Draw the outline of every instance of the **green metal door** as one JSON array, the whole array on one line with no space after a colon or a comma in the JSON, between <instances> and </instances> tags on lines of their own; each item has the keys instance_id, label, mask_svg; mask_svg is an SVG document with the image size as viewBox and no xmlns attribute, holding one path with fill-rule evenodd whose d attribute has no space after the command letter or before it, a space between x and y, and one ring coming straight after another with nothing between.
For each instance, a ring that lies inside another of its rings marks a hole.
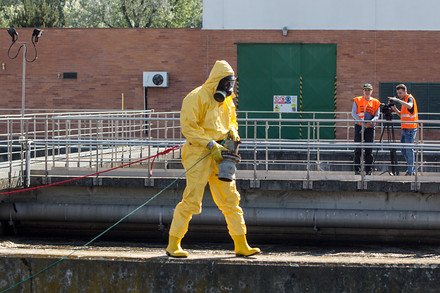
<instances>
[{"instance_id":1,"label":"green metal door","mask_svg":"<svg viewBox=\"0 0 440 293\"><path fill-rule=\"evenodd\" d=\"M239 107L239 111L263 111L267 113L250 113L248 118L274 118L293 119L312 118L312 116L304 113L304 111L311 111L334 112L335 83L336 73L336 44L238 44ZM299 123L282 123L281 131L278 123L269 123L269 128L265 127L265 122L258 122L257 136L261 137L294 139L295 138L307 138L306 125ZM298 105L296 113L280 112L274 112L274 96L283 96L296 97ZM319 133L320 138L334 138L334 128L332 125ZM248 125L248 137L253 136L254 125ZM319 115L314 118L332 118L327 116ZM240 132L243 136L245 129L241 128Z\"/></svg>"}]
</instances>

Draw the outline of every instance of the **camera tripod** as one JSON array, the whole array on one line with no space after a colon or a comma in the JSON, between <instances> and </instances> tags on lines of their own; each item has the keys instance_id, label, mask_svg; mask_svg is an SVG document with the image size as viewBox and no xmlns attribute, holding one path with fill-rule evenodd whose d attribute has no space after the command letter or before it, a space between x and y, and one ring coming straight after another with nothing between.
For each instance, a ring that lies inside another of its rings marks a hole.
<instances>
[{"instance_id":1,"label":"camera tripod","mask_svg":"<svg viewBox=\"0 0 440 293\"><path fill-rule=\"evenodd\" d=\"M382 172L380 175L382 175L387 172L388 172L390 176L399 175L399 171L397 169L397 164L398 164L397 160L396 149L390 148L390 164L387 171ZM379 143L381 143L384 135L385 131L387 132L388 143L393 143L395 140L394 132L394 128L392 123L384 123L383 128L380 136ZM376 153L374 157L374 162L376 159L379 148L376 148ZM392 117L389 117L385 116L385 117L387 121L392 121Z\"/></svg>"}]
</instances>

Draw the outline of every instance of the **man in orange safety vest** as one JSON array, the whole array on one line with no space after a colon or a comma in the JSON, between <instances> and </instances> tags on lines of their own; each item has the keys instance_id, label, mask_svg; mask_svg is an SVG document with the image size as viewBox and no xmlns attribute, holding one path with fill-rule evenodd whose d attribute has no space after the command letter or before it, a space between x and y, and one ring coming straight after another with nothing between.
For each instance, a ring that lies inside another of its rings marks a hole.
<instances>
[{"instance_id":1,"label":"man in orange safety vest","mask_svg":"<svg viewBox=\"0 0 440 293\"><path fill-rule=\"evenodd\" d=\"M410 144L414 143L417 131L418 111L417 104L415 99L412 95L407 93L407 88L405 84L400 84L396 86L396 92L399 98L393 97L387 97L391 101L397 102L401 104L401 110L399 111L396 106L392 106L392 109L400 116L401 120L401 131L402 129L401 138L401 143ZM402 149L402 153L407 163L407 168L405 176L415 176L414 157L414 151L411 147Z\"/></svg>"},{"instance_id":2,"label":"man in orange safety vest","mask_svg":"<svg viewBox=\"0 0 440 293\"><path fill-rule=\"evenodd\" d=\"M368 83L363 86L363 96L355 97L352 109L352 117L356 120L354 136L354 142L363 142L372 143L374 140L374 133L375 121L379 118L380 108L380 101L372 97L373 88L371 84ZM373 156L371 148L365 148L365 173L369 176L372 172ZM356 148L354 158L354 168L355 174L360 174L361 170L361 164L360 160L362 148ZM367 120L370 122L362 122Z\"/></svg>"}]
</instances>

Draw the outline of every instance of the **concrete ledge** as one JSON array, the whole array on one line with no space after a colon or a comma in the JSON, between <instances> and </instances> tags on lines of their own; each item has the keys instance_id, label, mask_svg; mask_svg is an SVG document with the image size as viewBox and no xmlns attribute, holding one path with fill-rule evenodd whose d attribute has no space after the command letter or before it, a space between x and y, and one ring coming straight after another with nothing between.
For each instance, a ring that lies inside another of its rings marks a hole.
<instances>
[{"instance_id":1,"label":"concrete ledge","mask_svg":"<svg viewBox=\"0 0 440 293\"><path fill-rule=\"evenodd\" d=\"M440 262L437 254L432 252L425 256L394 251L385 254L360 251L356 253L339 253L335 251L322 252L305 250L288 253L269 253L247 259L234 257L233 253L229 251L191 250L190 258L181 260L177 259L170 259L163 254L163 249L144 251L138 249L124 250L120 246L119 251L88 249L77 252L68 259L62 261L46 271L16 287L10 292L336 292L438 292L438 279L440 275ZM70 251L62 249L12 249L1 248L0 290L6 289L52 264Z\"/></svg>"},{"instance_id":2,"label":"concrete ledge","mask_svg":"<svg viewBox=\"0 0 440 293\"><path fill-rule=\"evenodd\" d=\"M338 191L356 191L379 192L409 192L436 193L440 193L440 182L430 182L422 181L423 177L416 183L413 178L407 179L402 176L389 181L373 176L364 180L364 185L361 184L360 176L354 176L353 174L351 179L348 175L346 179L332 179L326 178L320 179L316 179L308 181L302 178L295 178L293 175L291 179L282 178L276 179L267 179L263 178L255 180L249 178L237 179L237 188L243 190L251 189L272 190L277 190L281 191L288 190ZM172 188L185 188L186 184L186 179L182 178L154 177L149 178L145 177L115 177L101 176L97 178L93 177L83 178L65 183L59 186L91 186L125 188L143 188L147 187L156 188L164 188L175 181ZM43 176L31 176L31 186L37 186L59 182L76 178L76 176L51 176L47 179Z\"/></svg>"}]
</instances>

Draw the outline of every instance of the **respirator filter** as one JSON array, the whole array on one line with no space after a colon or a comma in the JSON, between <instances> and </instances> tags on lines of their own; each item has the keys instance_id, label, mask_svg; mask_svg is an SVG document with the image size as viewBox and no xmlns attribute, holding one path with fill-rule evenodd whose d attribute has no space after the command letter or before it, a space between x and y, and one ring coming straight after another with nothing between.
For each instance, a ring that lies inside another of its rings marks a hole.
<instances>
[{"instance_id":1,"label":"respirator filter","mask_svg":"<svg viewBox=\"0 0 440 293\"><path fill-rule=\"evenodd\" d=\"M232 94L233 93L233 89L235 85L235 80L236 80L235 76L231 75L224 78L219 82L218 86L214 95L214 99L218 102L223 102L226 98L228 96Z\"/></svg>"}]
</instances>

